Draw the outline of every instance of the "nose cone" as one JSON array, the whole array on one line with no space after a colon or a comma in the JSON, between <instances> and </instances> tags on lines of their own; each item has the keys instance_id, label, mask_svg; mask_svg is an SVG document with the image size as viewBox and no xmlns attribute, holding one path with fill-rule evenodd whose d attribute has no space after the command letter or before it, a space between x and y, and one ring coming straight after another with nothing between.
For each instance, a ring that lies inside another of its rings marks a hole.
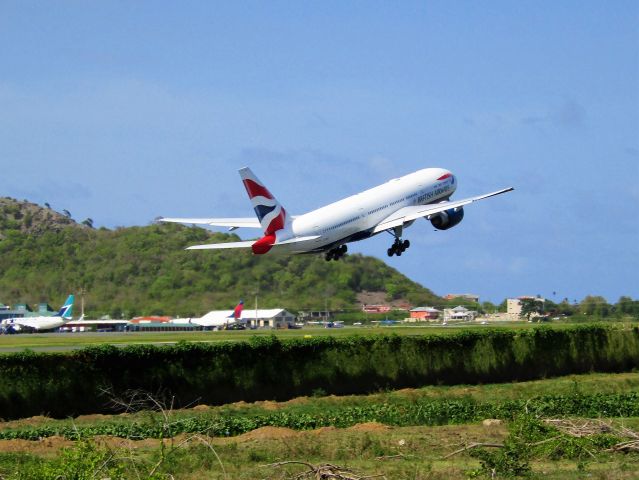
<instances>
[{"instance_id":1,"label":"nose cone","mask_svg":"<svg viewBox=\"0 0 639 480\"><path fill-rule=\"evenodd\" d=\"M446 169L441 169L440 174L437 179L438 182L442 182L441 185L446 186L451 194L456 190L457 185L457 181L455 175L450 171Z\"/></svg>"},{"instance_id":2,"label":"nose cone","mask_svg":"<svg viewBox=\"0 0 639 480\"><path fill-rule=\"evenodd\" d=\"M446 180L450 178L454 178L454 175L450 171L442 169L442 174L437 179L438 181L442 181Z\"/></svg>"}]
</instances>

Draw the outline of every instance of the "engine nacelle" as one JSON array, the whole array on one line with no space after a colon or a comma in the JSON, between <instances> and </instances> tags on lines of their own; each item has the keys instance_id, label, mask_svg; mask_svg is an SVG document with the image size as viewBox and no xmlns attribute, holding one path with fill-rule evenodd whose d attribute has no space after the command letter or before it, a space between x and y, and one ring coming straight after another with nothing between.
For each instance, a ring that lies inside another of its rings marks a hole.
<instances>
[{"instance_id":1,"label":"engine nacelle","mask_svg":"<svg viewBox=\"0 0 639 480\"><path fill-rule=\"evenodd\" d=\"M461 222L464 216L464 212L463 207L456 209L450 209L443 212L433 215L430 219L431 224L438 230L446 230L450 228L455 226Z\"/></svg>"}]
</instances>

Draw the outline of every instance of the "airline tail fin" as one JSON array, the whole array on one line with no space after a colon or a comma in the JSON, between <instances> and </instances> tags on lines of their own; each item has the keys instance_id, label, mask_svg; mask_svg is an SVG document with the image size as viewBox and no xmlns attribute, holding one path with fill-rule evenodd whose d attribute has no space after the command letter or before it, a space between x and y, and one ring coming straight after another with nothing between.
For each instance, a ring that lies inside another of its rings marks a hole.
<instances>
[{"instance_id":1,"label":"airline tail fin","mask_svg":"<svg viewBox=\"0 0 639 480\"><path fill-rule=\"evenodd\" d=\"M242 299L234 309L232 314L227 317L228 318L232 318L236 321L238 321L241 317L242 312L244 303Z\"/></svg>"},{"instance_id":2,"label":"airline tail fin","mask_svg":"<svg viewBox=\"0 0 639 480\"><path fill-rule=\"evenodd\" d=\"M276 231L284 228L287 222L287 214L285 210L259 179L254 175L250 168L246 167L239 170L240 175L247 192L265 235L266 236L274 235Z\"/></svg>"},{"instance_id":3,"label":"airline tail fin","mask_svg":"<svg viewBox=\"0 0 639 480\"><path fill-rule=\"evenodd\" d=\"M64 304L59 311L57 315L63 318L68 319L72 317L73 306L74 300L74 295L72 294L68 296L68 297Z\"/></svg>"}]
</instances>

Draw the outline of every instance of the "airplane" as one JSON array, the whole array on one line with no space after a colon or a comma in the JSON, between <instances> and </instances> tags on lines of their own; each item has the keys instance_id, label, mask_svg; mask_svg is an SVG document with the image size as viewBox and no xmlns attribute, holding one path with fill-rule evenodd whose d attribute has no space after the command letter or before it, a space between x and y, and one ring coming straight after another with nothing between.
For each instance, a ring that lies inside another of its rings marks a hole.
<instances>
[{"instance_id":1,"label":"airplane","mask_svg":"<svg viewBox=\"0 0 639 480\"><path fill-rule=\"evenodd\" d=\"M231 231L242 227L263 229L263 236L256 240L189 246L186 250L249 248L257 255L275 252L294 254L311 253L324 253L326 261L341 259L348 251L347 243L363 240L383 232L389 232L394 238L394 242L387 251L388 257L399 256L409 248L410 240L402 240L403 230L420 218L425 218L438 230L446 230L459 224L464 216L464 205L515 190L511 187L486 194L455 201L450 200L457 187L457 179L453 173L444 168L426 168L389 181L385 183L302 215L290 215L248 167L243 167L239 173L252 204L257 218L183 218L159 217L158 221L226 227Z\"/></svg>"},{"instance_id":2,"label":"airplane","mask_svg":"<svg viewBox=\"0 0 639 480\"><path fill-rule=\"evenodd\" d=\"M326 320L322 321L310 321L306 322L307 324L312 325L321 325L325 328L343 328L344 326L344 322L342 321L329 321Z\"/></svg>"},{"instance_id":3,"label":"airplane","mask_svg":"<svg viewBox=\"0 0 639 480\"><path fill-rule=\"evenodd\" d=\"M69 295L64 304L55 316L49 316L27 317L26 318L16 317L3 320L1 326L3 333L16 333L23 330L28 331L36 331L51 330L60 327L71 320L74 300L74 294Z\"/></svg>"},{"instance_id":4,"label":"airplane","mask_svg":"<svg viewBox=\"0 0 639 480\"><path fill-rule=\"evenodd\" d=\"M374 320L370 322L379 325L388 326L398 324L402 322L398 320L384 319L386 320Z\"/></svg>"},{"instance_id":5,"label":"airplane","mask_svg":"<svg viewBox=\"0 0 639 480\"><path fill-rule=\"evenodd\" d=\"M223 311L212 311L199 318L193 318L189 319L189 323L191 323L205 327L209 327L218 329L223 328L229 328L235 325L243 325L246 321L241 319L244 303L242 299L233 310Z\"/></svg>"}]
</instances>

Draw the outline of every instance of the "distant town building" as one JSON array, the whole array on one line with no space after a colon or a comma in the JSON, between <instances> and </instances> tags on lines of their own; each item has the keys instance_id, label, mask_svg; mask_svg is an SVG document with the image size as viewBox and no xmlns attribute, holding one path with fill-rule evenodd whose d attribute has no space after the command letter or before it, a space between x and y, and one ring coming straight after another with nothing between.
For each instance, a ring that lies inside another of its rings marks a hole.
<instances>
[{"instance_id":1,"label":"distant town building","mask_svg":"<svg viewBox=\"0 0 639 480\"><path fill-rule=\"evenodd\" d=\"M409 321L417 321L421 320L428 321L438 319L439 315L442 312L432 307L417 307L410 310L410 317Z\"/></svg>"},{"instance_id":2,"label":"distant town building","mask_svg":"<svg viewBox=\"0 0 639 480\"><path fill-rule=\"evenodd\" d=\"M92 331L105 332L120 331L124 331L129 323L127 320L115 320L107 319L91 320L79 319L68 322L59 329L62 331L79 332ZM151 324L143 324L147 326Z\"/></svg>"},{"instance_id":3,"label":"distant town building","mask_svg":"<svg viewBox=\"0 0 639 480\"><path fill-rule=\"evenodd\" d=\"M154 322L130 323L124 327L124 331L137 332L164 332L171 331L175 332L180 331L199 331L204 330L202 326L190 323L160 322Z\"/></svg>"},{"instance_id":4,"label":"distant town building","mask_svg":"<svg viewBox=\"0 0 639 480\"><path fill-rule=\"evenodd\" d=\"M444 321L473 321L477 315L477 311L473 311L466 308L462 306L458 306L451 309L444 309Z\"/></svg>"},{"instance_id":5,"label":"distant town building","mask_svg":"<svg viewBox=\"0 0 639 480\"><path fill-rule=\"evenodd\" d=\"M334 317L334 312L327 310L324 311L320 310L318 311L302 311L298 312L298 319L303 322L321 320L327 320Z\"/></svg>"},{"instance_id":6,"label":"distant town building","mask_svg":"<svg viewBox=\"0 0 639 480\"><path fill-rule=\"evenodd\" d=\"M56 314L57 312L47 303L39 303L37 312L39 316L52 316Z\"/></svg>"},{"instance_id":7,"label":"distant town building","mask_svg":"<svg viewBox=\"0 0 639 480\"><path fill-rule=\"evenodd\" d=\"M386 313L391 311L392 307L388 305L371 305L373 304L366 305L366 304L362 306L362 311L366 313Z\"/></svg>"},{"instance_id":8,"label":"distant town building","mask_svg":"<svg viewBox=\"0 0 639 480\"><path fill-rule=\"evenodd\" d=\"M466 293L464 294L448 294L442 297L446 300L461 299L459 298L464 299L470 301L470 302L479 303L479 299L480 299L479 295L478 295Z\"/></svg>"},{"instance_id":9,"label":"distant town building","mask_svg":"<svg viewBox=\"0 0 639 480\"><path fill-rule=\"evenodd\" d=\"M247 323L247 326L255 328L287 328L295 325L296 316L284 309L278 308L280 309L258 309L257 311L253 309L245 309L242 313L241 319Z\"/></svg>"},{"instance_id":10,"label":"distant town building","mask_svg":"<svg viewBox=\"0 0 639 480\"><path fill-rule=\"evenodd\" d=\"M546 302L544 298L529 296L519 296L521 297L507 299L507 313L514 321L520 318L521 311L522 307L521 304L521 300L526 299L533 299L542 303Z\"/></svg>"},{"instance_id":11,"label":"distant town building","mask_svg":"<svg viewBox=\"0 0 639 480\"><path fill-rule=\"evenodd\" d=\"M27 303L21 303L15 305L13 309L5 305L6 308L0 310L0 320L11 318L20 318L36 316L39 314L34 313Z\"/></svg>"},{"instance_id":12,"label":"distant town building","mask_svg":"<svg viewBox=\"0 0 639 480\"><path fill-rule=\"evenodd\" d=\"M143 316L139 317L132 318L129 323L133 324L156 323L168 323L172 321L172 317L168 316Z\"/></svg>"}]
</instances>

